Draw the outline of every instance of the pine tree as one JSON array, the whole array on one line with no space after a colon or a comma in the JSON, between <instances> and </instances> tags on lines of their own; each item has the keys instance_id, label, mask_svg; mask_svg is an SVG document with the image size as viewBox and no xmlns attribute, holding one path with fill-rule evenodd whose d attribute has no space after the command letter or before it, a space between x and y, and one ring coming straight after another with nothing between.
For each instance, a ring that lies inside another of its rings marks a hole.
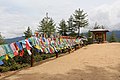
<instances>
[{"instance_id":1,"label":"pine tree","mask_svg":"<svg viewBox=\"0 0 120 80\"><path fill-rule=\"evenodd\" d=\"M94 26L94 29L105 29L105 26L103 25L99 25L98 26L97 21Z\"/></svg>"},{"instance_id":2,"label":"pine tree","mask_svg":"<svg viewBox=\"0 0 120 80\"><path fill-rule=\"evenodd\" d=\"M100 27L101 26L97 24L97 21L94 26L94 29L99 29Z\"/></svg>"},{"instance_id":3,"label":"pine tree","mask_svg":"<svg viewBox=\"0 0 120 80\"><path fill-rule=\"evenodd\" d=\"M48 13L46 13L46 18L45 16L39 24L38 28L38 32L43 33L47 33L45 34L49 35L55 32L56 28L55 30L55 24L53 20L53 19L48 17Z\"/></svg>"},{"instance_id":4,"label":"pine tree","mask_svg":"<svg viewBox=\"0 0 120 80\"><path fill-rule=\"evenodd\" d=\"M50 34L54 33L56 29L55 30L55 25L53 19L51 18L48 24L49 24L48 34Z\"/></svg>"},{"instance_id":5,"label":"pine tree","mask_svg":"<svg viewBox=\"0 0 120 80\"><path fill-rule=\"evenodd\" d=\"M88 44L92 44L93 42L92 34L89 29L87 36L88 36Z\"/></svg>"},{"instance_id":6,"label":"pine tree","mask_svg":"<svg viewBox=\"0 0 120 80\"><path fill-rule=\"evenodd\" d=\"M0 32L0 45L5 43L5 41Z\"/></svg>"},{"instance_id":7,"label":"pine tree","mask_svg":"<svg viewBox=\"0 0 120 80\"><path fill-rule=\"evenodd\" d=\"M71 15L67 22L68 24L68 29L69 35L73 36L75 33L75 27L73 23L73 16Z\"/></svg>"},{"instance_id":8,"label":"pine tree","mask_svg":"<svg viewBox=\"0 0 120 80\"><path fill-rule=\"evenodd\" d=\"M105 29L105 26L103 25L100 26L102 27L100 28Z\"/></svg>"},{"instance_id":9,"label":"pine tree","mask_svg":"<svg viewBox=\"0 0 120 80\"><path fill-rule=\"evenodd\" d=\"M25 36L25 38L28 38L32 36L32 31L29 26L27 29L28 30L24 32Z\"/></svg>"},{"instance_id":10,"label":"pine tree","mask_svg":"<svg viewBox=\"0 0 120 80\"><path fill-rule=\"evenodd\" d=\"M113 31L110 37L109 42L116 42L116 38L114 33Z\"/></svg>"},{"instance_id":11,"label":"pine tree","mask_svg":"<svg viewBox=\"0 0 120 80\"><path fill-rule=\"evenodd\" d=\"M68 28L64 19L62 19L59 24L60 28L59 26L58 29L59 33L63 36L66 36L68 31Z\"/></svg>"},{"instance_id":12,"label":"pine tree","mask_svg":"<svg viewBox=\"0 0 120 80\"><path fill-rule=\"evenodd\" d=\"M88 20L86 19L87 15L88 14L83 12L85 11L81 10L80 11L80 7L77 11L76 9L74 15L73 13L74 17L74 22L76 27L78 31L78 37L80 33L80 29L83 27L87 26L88 24Z\"/></svg>"}]
</instances>

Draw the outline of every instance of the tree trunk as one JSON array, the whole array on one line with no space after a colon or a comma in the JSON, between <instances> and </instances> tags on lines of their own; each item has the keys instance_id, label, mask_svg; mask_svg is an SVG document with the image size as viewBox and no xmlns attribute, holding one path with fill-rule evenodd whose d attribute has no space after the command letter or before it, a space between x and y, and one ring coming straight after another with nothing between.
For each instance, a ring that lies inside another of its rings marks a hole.
<instances>
[{"instance_id":1,"label":"tree trunk","mask_svg":"<svg viewBox=\"0 0 120 80\"><path fill-rule=\"evenodd\" d=\"M80 36L80 27L78 27L78 36Z\"/></svg>"}]
</instances>

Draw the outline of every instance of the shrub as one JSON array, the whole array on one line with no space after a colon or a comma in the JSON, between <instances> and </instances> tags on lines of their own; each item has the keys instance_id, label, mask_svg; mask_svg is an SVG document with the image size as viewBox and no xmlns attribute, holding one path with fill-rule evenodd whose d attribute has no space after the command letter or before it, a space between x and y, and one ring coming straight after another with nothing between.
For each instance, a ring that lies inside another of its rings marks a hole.
<instances>
[{"instance_id":1,"label":"shrub","mask_svg":"<svg viewBox=\"0 0 120 80\"><path fill-rule=\"evenodd\" d=\"M29 64L25 63L21 65L21 69L22 68L30 66Z\"/></svg>"},{"instance_id":2,"label":"shrub","mask_svg":"<svg viewBox=\"0 0 120 80\"><path fill-rule=\"evenodd\" d=\"M0 72L12 71L20 69L25 67L30 66L31 58L31 56L25 51L24 55L22 57L20 56L19 55L14 57L15 58L10 58L7 60L3 59L5 60L3 60L4 64L3 66L0 66ZM34 61L36 62L47 59L53 57L57 56L56 55L55 53L52 54L48 53L50 54L45 54L41 53L41 54L37 52L34 52ZM60 52L57 54L61 54L61 52ZM64 49L63 52L65 51Z\"/></svg>"},{"instance_id":3,"label":"shrub","mask_svg":"<svg viewBox=\"0 0 120 80\"><path fill-rule=\"evenodd\" d=\"M37 62L42 60L42 57L40 55L36 55L35 57L34 55L34 60Z\"/></svg>"},{"instance_id":4,"label":"shrub","mask_svg":"<svg viewBox=\"0 0 120 80\"><path fill-rule=\"evenodd\" d=\"M41 54L41 56L43 60L47 59L47 55L45 54Z\"/></svg>"},{"instance_id":5,"label":"shrub","mask_svg":"<svg viewBox=\"0 0 120 80\"><path fill-rule=\"evenodd\" d=\"M51 54L50 57L55 57L56 56L55 52L54 54Z\"/></svg>"},{"instance_id":6,"label":"shrub","mask_svg":"<svg viewBox=\"0 0 120 80\"><path fill-rule=\"evenodd\" d=\"M22 66L20 64L16 64L16 63L10 66L10 68L11 71L17 70L21 68Z\"/></svg>"},{"instance_id":7,"label":"shrub","mask_svg":"<svg viewBox=\"0 0 120 80\"><path fill-rule=\"evenodd\" d=\"M10 70L10 67L0 66L0 72L5 72Z\"/></svg>"}]
</instances>

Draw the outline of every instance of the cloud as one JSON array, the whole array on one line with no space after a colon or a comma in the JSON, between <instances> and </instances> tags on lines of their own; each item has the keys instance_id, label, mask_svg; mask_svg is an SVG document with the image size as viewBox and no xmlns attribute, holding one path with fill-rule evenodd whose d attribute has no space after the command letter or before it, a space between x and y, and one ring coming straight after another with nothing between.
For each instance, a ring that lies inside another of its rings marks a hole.
<instances>
[{"instance_id":1,"label":"cloud","mask_svg":"<svg viewBox=\"0 0 120 80\"><path fill-rule=\"evenodd\" d=\"M3 35L4 36L6 37L4 38L9 38L18 36L22 36L23 34L23 33L28 26L32 26L31 27L34 31L36 27L35 19L31 18L32 17L22 14L14 12L16 13L10 13L8 12L6 7L0 7L0 31Z\"/></svg>"},{"instance_id":2,"label":"cloud","mask_svg":"<svg viewBox=\"0 0 120 80\"><path fill-rule=\"evenodd\" d=\"M93 25L96 21L98 24L107 26L110 30L114 30L117 29L118 30L119 29L120 31L120 27L118 28L117 26L117 28L114 26L112 25L115 25L119 23L120 23L120 4L119 6L120 2L119 0L117 1L113 2L115 3L109 4L105 4L95 8L93 10L89 11L89 20L91 25L93 26Z\"/></svg>"},{"instance_id":3,"label":"cloud","mask_svg":"<svg viewBox=\"0 0 120 80\"><path fill-rule=\"evenodd\" d=\"M71 7L73 6L70 5L74 4L75 5L73 2L72 4L73 0L68 1L70 2L65 1L55 0L42 0L44 1L38 0L9 0L11 1L7 0L7 1L2 0L2 2L0 4L0 32L2 32L3 36L6 36L4 37L9 38L23 35L23 33L25 30L27 26L33 26L31 27L34 32L37 28L37 26L40 20L44 17L46 12L49 12L49 16L53 18L54 19L56 24L60 23L59 22L62 18L67 20L67 19L72 13L75 9L74 7L76 6ZM66 7L67 6L69 7Z\"/></svg>"},{"instance_id":4,"label":"cloud","mask_svg":"<svg viewBox=\"0 0 120 80\"><path fill-rule=\"evenodd\" d=\"M34 32L37 28L39 21L44 17L46 12L48 12L50 17L52 17L56 24L58 25L59 21L62 19L68 20L69 16L73 14L76 9L80 8L86 10L84 11L88 13L88 15L90 26L85 28L86 29L82 29L82 33L83 32L87 30L92 28L90 27L93 26L96 21L101 25L105 25L109 27L111 30L116 29L120 29L119 27L114 28L112 25L118 24L120 20L120 5L119 7L120 1L118 0L117 1L111 0L105 0L107 1L99 0L101 1L95 0L91 1L85 0L71 0L67 1L63 0L0 0L0 33L1 31L4 37L9 38L18 36L22 36L24 32L29 25ZM109 2L111 2L111 3L110 5ZM112 1L113 1L114 1L113 4ZM105 1L106 3L106 4L104 3Z\"/></svg>"}]
</instances>

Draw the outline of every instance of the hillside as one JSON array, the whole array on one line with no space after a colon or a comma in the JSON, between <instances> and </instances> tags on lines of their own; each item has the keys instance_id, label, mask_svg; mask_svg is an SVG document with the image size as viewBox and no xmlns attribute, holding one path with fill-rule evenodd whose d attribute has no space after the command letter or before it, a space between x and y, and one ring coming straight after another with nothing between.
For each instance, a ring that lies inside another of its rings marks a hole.
<instances>
[{"instance_id":1,"label":"hillside","mask_svg":"<svg viewBox=\"0 0 120 80\"><path fill-rule=\"evenodd\" d=\"M113 31L118 42L119 40L120 42L120 31ZM107 39L108 41L110 37L112 33L112 32L108 32L107 35Z\"/></svg>"},{"instance_id":2,"label":"hillside","mask_svg":"<svg viewBox=\"0 0 120 80\"><path fill-rule=\"evenodd\" d=\"M17 37L13 38L5 39L6 43L9 43L7 44L14 42L26 39L22 36L21 37Z\"/></svg>"},{"instance_id":3,"label":"hillside","mask_svg":"<svg viewBox=\"0 0 120 80\"><path fill-rule=\"evenodd\" d=\"M24 38L23 36L20 37L12 38L4 40L7 42L5 43L10 43L15 42L21 40L25 39ZM118 42L119 40L120 42L120 31L114 31L115 36ZM108 32L107 35L107 40L109 40L110 36L112 33L113 32ZM87 33L82 33L86 36L87 36Z\"/></svg>"}]
</instances>

